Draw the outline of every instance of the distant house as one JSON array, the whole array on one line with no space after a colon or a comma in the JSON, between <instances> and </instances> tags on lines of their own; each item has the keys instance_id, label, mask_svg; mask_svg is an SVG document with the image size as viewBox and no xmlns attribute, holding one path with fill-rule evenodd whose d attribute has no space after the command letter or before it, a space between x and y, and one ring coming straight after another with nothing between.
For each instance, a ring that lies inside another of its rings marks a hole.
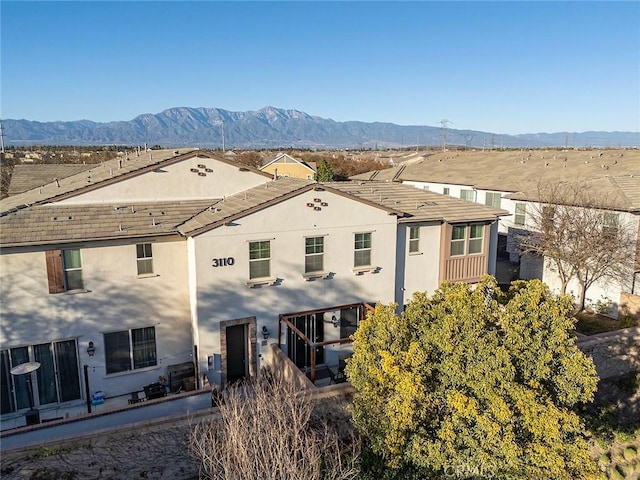
<instances>
[{"instance_id":1,"label":"distant house","mask_svg":"<svg viewBox=\"0 0 640 480\"><path fill-rule=\"evenodd\" d=\"M592 186L604 196L617 200L608 207L638 231L640 220L640 150L547 150L440 152L414 163L406 163L390 169L355 175L352 179L360 181L381 181L401 183L423 189L456 197L464 200L507 210L510 214L501 220L499 227L499 255L508 256L511 261L520 262L520 278L540 278L554 288L558 287L558 280L542 259L521 256L517 239L519 232L530 227L528 217L537 208L533 192L546 183L567 183L580 182ZM628 252L631 258L636 257L637 266L632 278L621 279L616 285L611 283L595 285L588 292L590 302L594 302L605 296L613 301L613 316L617 315L617 307L622 303L621 296L627 293L637 296L640 292L640 252Z\"/></svg>"},{"instance_id":2,"label":"distant house","mask_svg":"<svg viewBox=\"0 0 640 480\"><path fill-rule=\"evenodd\" d=\"M415 291L434 291L444 280L476 282L486 273L495 273L498 221L505 211L393 183L338 182L322 184L306 179L278 178L225 157L195 150L155 151L115 159L3 199L0 203L0 373L2 429L20 425L29 406L27 386L23 378L10 375L12 367L32 360L42 364L34 375L34 403L45 419L81 412L88 399L85 391L101 391L109 399L140 391L163 375L171 380L172 369L189 363L194 375L184 388L200 388L206 383L222 385L255 374L272 360L271 344L276 344L293 363L312 376L317 365L338 365L339 357L351 353L349 337L363 317L368 304L396 302L402 309Z\"/></svg>"},{"instance_id":3,"label":"distant house","mask_svg":"<svg viewBox=\"0 0 640 480\"><path fill-rule=\"evenodd\" d=\"M289 177L313 180L316 172L315 165L303 161L295 158L285 153L280 153L272 160L261 167L259 169L272 175L276 175L280 177Z\"/></svg>"}]
</instances>

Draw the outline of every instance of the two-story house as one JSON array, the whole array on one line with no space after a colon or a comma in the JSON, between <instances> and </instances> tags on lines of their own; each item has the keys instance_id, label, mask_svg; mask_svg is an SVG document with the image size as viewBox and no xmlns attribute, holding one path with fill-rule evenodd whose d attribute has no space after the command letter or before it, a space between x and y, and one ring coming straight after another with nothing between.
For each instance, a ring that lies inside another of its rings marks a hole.
<instances>
[{"instance_id":1,"label":"two-story house","mask_svg":"<svg viewBox=\"0 0 640 480\"><path fill-rule=\"evenodd\" d=\"M494 271L499 217L504 211L397 184L348 182L323 184L292 178L272 179L270 175L209 153L192 150L177 152L154 151L112 160L67 177L59 177L1 201L0 234L1 325L0 376L3 420L16 420L31 402L24 376L11 376L10 369L29 360L41 364L33 375L33 402L44 415L58 416L87 400L85 390L105 392L107 397L126 395L167 374L169 366L192 362L197 383L224 383L253 374L270 362L270 343L277 343L299 367L335 363L350 348L343 340L356 328L367 304L397 302L401 308L415 291L434 291L443 280L473 282ZM314 344L337 340L324 348Z\"/></svg>"},{"instance_id":2,"label":"two-story house","mask_svg":"<svg viewBox=\"0 0 640 480\"><path fill-rule=\"evenodd\" d=\"M636 149L619 149L615 150L532 150L439 152L416 161L404 163L394 168L357 175L352 178L361 181L383 181L400 183L486 205L507 210L510 214L500 220L498 252L514 262L520 262L520 278L540 278L554 288L558 286L558 278L540 259L523 256L518 241L522 231L531 228L530 216L537 208L535 192L549 185L575 184L598 185L597 192L604 199L616 199L607 206L611 213L619 214L624 223L637 231L640 220L640 204L638 179L640 175L640 151ZM613 301L611 313L617 316L621 293L639 294L637 266L635 276L594 286L589 291L589 302L594 302L605 296ZM637 257L638 253L629 251L630 258Z\"/></svg>"}]
</instances>

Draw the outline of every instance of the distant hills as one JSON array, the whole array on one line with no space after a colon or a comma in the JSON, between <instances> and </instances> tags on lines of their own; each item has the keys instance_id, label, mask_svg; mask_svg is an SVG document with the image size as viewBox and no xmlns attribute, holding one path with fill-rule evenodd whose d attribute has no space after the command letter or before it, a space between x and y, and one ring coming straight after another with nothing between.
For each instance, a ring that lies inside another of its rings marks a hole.
<instances>
[{"instance_id":1,"label":"distant hills","mask_svg":"<svg viewBox=\"0 0 640 480\"><path fill-rule=\"evenodd\" d=\"M420 145L442 145L444 133L442 127L424 126L406 126L379 122L369 123L356 121L338 122L298 111L266 107L257 111L236 112L215 108L199 108L177 107L155 114L143 114L129 121L99 123L86 120L63 122L44 122L6 119L2 121L5 145L141 145L169 147L191 146L211 149L223 147L223 130L225 148L287 148L334 149L338 148L367 149L399 148ZM520 147L640 147L640 132L567 132L508 135L479 131L450 129L446 129L446 144L479 148Z\"/></svg>"}]
</instances>

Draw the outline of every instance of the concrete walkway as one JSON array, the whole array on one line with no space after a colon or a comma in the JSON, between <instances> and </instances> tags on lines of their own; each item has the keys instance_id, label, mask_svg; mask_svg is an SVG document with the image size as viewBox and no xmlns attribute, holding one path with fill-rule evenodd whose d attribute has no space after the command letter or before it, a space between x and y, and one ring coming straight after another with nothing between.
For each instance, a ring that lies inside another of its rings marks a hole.
<instances>
[{"instance_id":1,"label":"concrete walkway","mask_svg":"<svg viewBox=\"0 0 640 480\"><path fill-rule=\"evenodd\" d=\"M85 437L103 434L131 428L140 428L161 423L167 423L191 417L211 414L211 399L209 389L145 402L111 411L86 415L67 420L62 420L9 430L0 432L0 448L2 452L53 443L64 442Z\"/></svg>"}]
</instances>

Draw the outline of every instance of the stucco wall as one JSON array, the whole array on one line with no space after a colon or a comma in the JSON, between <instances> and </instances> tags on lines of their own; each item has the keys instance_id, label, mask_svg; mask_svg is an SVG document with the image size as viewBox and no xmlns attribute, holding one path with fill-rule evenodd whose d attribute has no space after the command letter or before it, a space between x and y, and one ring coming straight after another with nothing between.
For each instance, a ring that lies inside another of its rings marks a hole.
<instances>
[{"instance_id":1,"label":"stucco wall","mask_svg":"<svg viewBox=\"0 0 640 480\"><path fill-rule=\"evenodd\" d=\"M90 391L103 390L109 397L137 390L157 379L159 375L167 375L167 365L191 361L192 349L187 282L186 241L180 239L174 240L158 239L153 244L153 260L155 276L137 277L136 243L116 242L93 243L81 249L83 281L86 292L49 294L44 250L30 249L2 249L0 274L0 309L2 316L0 339L2 349L77 338L79 367L89 365ZM103 333L155 326L158 366L106 376ZM93 342L96 349L95 356L89 357L86 351L89 341Z\"/></svg>"},{"instance_id":2,"label":"stucco wall","mask_svg":"<svg viewBox=\"0 0 640 480\"><path fill-rule=\"evenodd\" d=\"M299 195L282 203L196 237L193 242L194 253L191 260L197 287L197 309L195 314L200 346L200 362L220 351L219 321L252 315L256 317L258 333L265 325L271 334L267 343L277 343L278 315L366 301L390 303L394 300L395 283L396 219L385 211L327 192L310 191ZM278 280L275 285L246 286L249 279L249 241L271 240L271 275ZM324 236L324 269L330 273L329 278L307 281L304 277L305 236ZM368 272L357 275L353 273L354 237L355 232L372 232L372 264L377 267L376 273ZM234 258L233 265L212 267L212 258ZM305 205L317 198L329 204L319 212ZM336 329L328 321L325 328L327 340ZM259 344L259 356L269 356L268 348ZM336 346L327 350L342 350ZM280 341L287 343L284 334Z\"/></svg>"},{"instance_id":3,"label":"stucco wall","mask_svg":"<svg viewBox=\"0 0 640 480\"><path fill-rule=\"evenodd\" d=\"M83 194L61 201L60 204L91 204L95 203L163 201L220 198L231 195L264 183L270 178L250 171L240 171L238 167L208 158L194 157L120 182ZM203 165L213 171L208 173L197 165ZM204 177L198 174L204 172ZM190 170L196 169L199 173Z\"/></svg>"}]
</instances>

